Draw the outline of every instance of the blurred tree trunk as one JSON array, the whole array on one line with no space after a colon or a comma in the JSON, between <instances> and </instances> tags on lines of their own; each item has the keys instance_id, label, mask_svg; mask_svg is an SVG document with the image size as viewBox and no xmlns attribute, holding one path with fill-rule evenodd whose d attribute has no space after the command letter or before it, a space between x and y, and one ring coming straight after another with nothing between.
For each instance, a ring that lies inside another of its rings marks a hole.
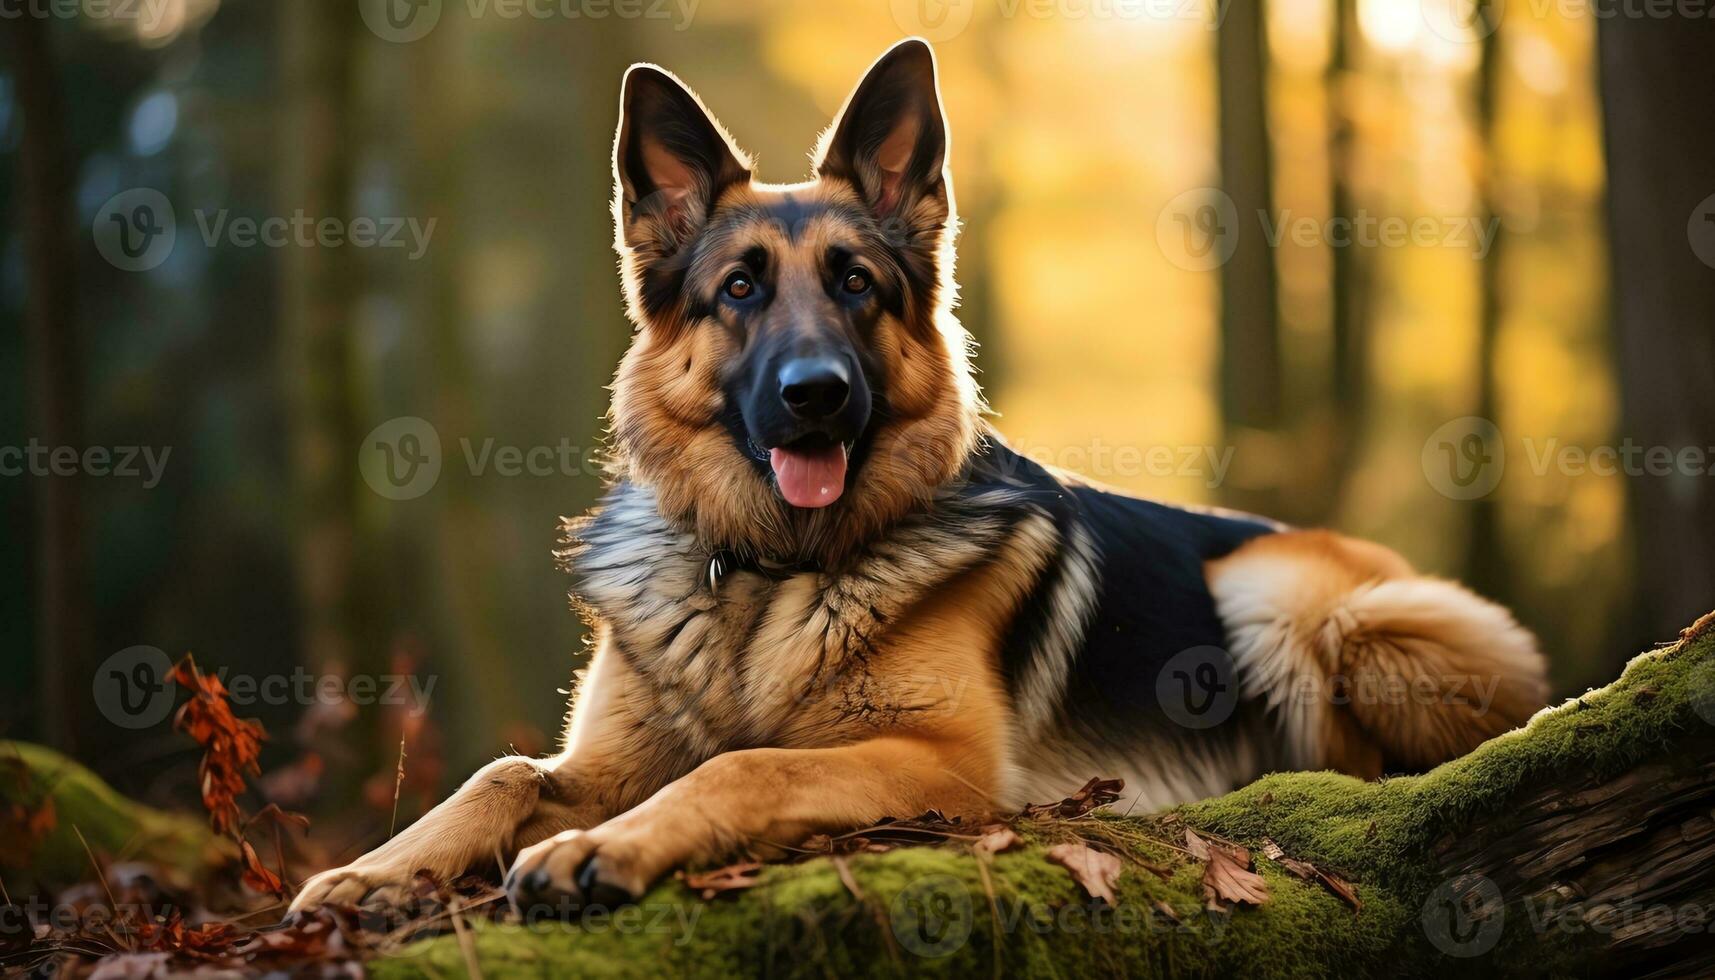
<instances>
[{"instance_id":1,"label":"blurred tree trunk","mask_svg":"<svg viewBox=\"0 0 1715 980\"><path fill-rule=\"evenodd\" d=\"M1325 518L1338 510L1345 487L1355 465L1368 410L1369 289L1368 272L1359 249L1351 245L1340 247L1330 245L1331 277L1332 450ZM1352 189L1356 142L1350 104L1359 38L1355 0L1335 0L1333 31L1327 78L1330 199L1331 218L1352 221L1357 207Z\"/></svg>"},{"instance_id":2,"label":"blurred tree trunk","mask_svg":"<svg viewBox=\"0 0 1715 980\"><path fill-rule=\"evenodd\" d=\"M30 435L47 447L82 447L82 360L75 320L75 259L71 233L76 224L71 188L74 171L66 145L64 100L52 57L51 25L46 17L23 14L2 21L12 46L14 82L24 121L19 157L19 212L24 227L26 292L24 319ZM38 475L31 481L35 490L36 662L40 671L40 722L43 739L67 751L75 751L89 703L88 606L82 538L80 478Z\"/></svg>"},{"instance_id":3,"label":"blurred tree trunk","mask_svg":"<svg viewBox=\"0 0 1715 980\"><path fill-rule=\"evenodd\" d=\"M284 371L295 518L293 525L304 664L320 672L371 672L382 654L366 626L376 615L360 570L357 457L359 441L351 388L354 360L353 315L357 286L352 258L340 249L299 244L281 250L281 361ZM279 6L284 122L280 128L278 210L282 215L349 216L352 202L354 64L361 26L355 5L334 0L296 0Z\"/></svg>"},{"instance_id":4,"label":"blurred tree trunk","mask_svg":"<svg viewBox=\"0 0 1715 980\"><path fill-rule=\"evenodd\" d=\"M1598 42L1609 186L1609 227L1616 354L1622 395L1621 438L1641 447L1700 448L1715 445L1715 270L1715 203L1715 126L1711 125L1709 98L1710 63L1715 51L1715 19L1635 16L1600 19ZM1715 589L1715 482L1705 473L1675 472L1671 475L1636 473L1627 479L1635 531L1637 605L1645 627L1656 637L1671 637L1674 625L1707 607Z\"/></svg>"},{"instance_id":5,"label":"blurred tree trunk","mask_svg":"<svg viewBox=\"0 0 1715 980\"><path fill-rule=\"evenodd\" d=\"M1476 112L1482 150L1477 183L1485 222L1499 222L1497 96L1501 49L1499 23L1501 8L1498 3L1484 0L1478 14L1487 30L1482 39L1476 90ZM1497 223L1491 248L1479 265L1480 317L1476 365L1478 386L1475 415L1499 424L1498 383L1495 367L1504 303L1502 275L1505 240L1504 229ZM1499 502L1494 493L1472 500L1465 553L1465 580L1480 593L1505 603L1511 596L1510 574L1500 521Z\"/></svg>"},{"instance_id":6,"label":"blurred tree trunk","mask_svg":"<svg viewBox=\"0 0 1715 980\"><path fill-rule=\"evenodd\" d=\"M1226 489L1227 500L1236 507L1279 515L1282 496L1279 492L1281 452L1265 452L1261 438L1282 430L1282 375L1275 256L1256 219L1260 213L1275 221L1267 104L1268 58L1264 0L1230 5L1216 37L1219 101L1219 151L1222 187L1235 206L1239 223L1234 252L1221 269L1221 400L1227 445L1237 447L1234 478ZM1247 467L1247 460L1260 460L1262 466Z\"/></svg>"},{"instance_id":7,"label":"blurred tree trunk","mask_svg":"<svg viewBox=\"0 0 1715 980\"><path fill-rule=\"evenodd\" d=\"M454 753L449 770L462 774L473 750L488 758L500 744L501 729L509 717L510 655L498 626L502 621L496 546L503 536L494 532L494 516L486 511L469 474L452 472L463 460L459 439L469 438L478 443L493 429L482 416L477 386L478 362L465 331L471 319L466 282L466 249L480 234L481 211L465 199L463 180L495 179L496 174L471 165L481 142L470 137L487 129L481 113L489 85L461 86L457 80L470 68L461 59L484 35L474 26L466 34L442 29L409 46L407 71L417 80L405 150L415 206L454 215L472 215L459 234L438 238L421 261L429 271L412 279L422 290L412 303L428 357L429 418L441 434L446 470L436 488L421 587L432 600L424 614L439 622L433 632L449 644L438 652L437 665L452 676L451 708L433 714Z\"/></svg>"}]
</instances>

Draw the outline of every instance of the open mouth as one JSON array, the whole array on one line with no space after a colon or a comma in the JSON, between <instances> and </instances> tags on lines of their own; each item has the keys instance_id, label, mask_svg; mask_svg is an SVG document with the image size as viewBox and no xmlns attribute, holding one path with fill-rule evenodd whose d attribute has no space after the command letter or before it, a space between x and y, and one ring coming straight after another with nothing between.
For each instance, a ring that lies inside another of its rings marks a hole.
<instances>
[{"instance_id":1,"label":"open mouth","mask_svg":"<svg viewBox=\"0 0 1715 980\"><path fill-rule=\"evenodd\" d=\"M799 508L821 508L832 504L844 493L850 449L847 444L818 435L811 435L769 450L769 461L781 493L788 503Z\"/></svg>"}]
</instances>

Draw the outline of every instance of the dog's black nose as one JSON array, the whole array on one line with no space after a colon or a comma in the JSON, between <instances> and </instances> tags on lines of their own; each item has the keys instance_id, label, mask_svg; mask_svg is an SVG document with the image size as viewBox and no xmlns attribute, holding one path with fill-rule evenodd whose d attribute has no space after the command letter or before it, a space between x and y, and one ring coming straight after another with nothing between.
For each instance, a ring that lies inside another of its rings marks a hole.
<instances>
[{"instance_id":1,"label":"dog's black nose","mask_svg":"<svg viewBox=\"0 0 1715 980\"><path fill-rule=\"evenodd\" d=\"M810 420L829 418L845 407L850 393L849 371L841 360L825 357L792 359L782 367L779 374L780 394L788 409L798 418Z\"/></svg>"}]
</instances>

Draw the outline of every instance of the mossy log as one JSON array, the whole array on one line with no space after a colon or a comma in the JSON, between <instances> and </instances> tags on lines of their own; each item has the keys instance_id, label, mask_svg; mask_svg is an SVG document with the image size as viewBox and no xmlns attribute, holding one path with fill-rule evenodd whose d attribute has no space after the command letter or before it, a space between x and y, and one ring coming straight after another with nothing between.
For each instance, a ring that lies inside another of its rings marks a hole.
<instances>
[{"instance_id":1,"label":"mossy log","mask_svg":"<svg viewBox=\"0 0 1715 980\"><path fill-rule=\"evenodd\" d=\"M25 827L8 824L0 832L0 876L12 896L51 894L70 884L96 879L91 856L106 860L136 857L198 879L230 859L232 845L214 836L202 819L151 808L125 797L84 766L51 749L23 742L0 741L0 763L9 766L1 802L33 815L46 809L39 838Z\"/></svg>"},{"instance_id":2,"label":"mossy log","mask_svg":"<svg viewBox=\"0 0 1715 980\"><path fill-rule=\"evenodd\" d=\"M1510 975L1689 977L1715 974L1715 618L1712 613L1669 648L1637 656L1617 682L1540 713L1528 724L1426 774L1367 782L1329 773L1275 774L1226 796L1145 817L1092 816L1070 821L1021 821L1025 846L986 858L965 841L765 867L756 886L704 900L678 881L664 882L628 911L588 913L571 923L473 923L456 934L411 944L371 967L381 977L462 975L474 958L483 976L887 976L929 973L959 976L1171 976L1200 977ZM1186 827L1250 846L1271 895L1261 906L1206 908L1201 864L1179 848ZM1129 856L1110 905L1089 900L1063 869L1045 860L1047 846L1079 837L1116 846ZM1265 840L1354 884L1360 909L1262 853Z\"/></svg>"}]
</instances>

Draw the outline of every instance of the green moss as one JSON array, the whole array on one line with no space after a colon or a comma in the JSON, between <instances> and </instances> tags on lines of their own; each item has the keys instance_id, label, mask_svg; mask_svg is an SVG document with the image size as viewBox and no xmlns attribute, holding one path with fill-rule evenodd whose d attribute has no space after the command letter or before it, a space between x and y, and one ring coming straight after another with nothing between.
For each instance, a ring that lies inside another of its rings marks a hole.
<instances>
[{"instance_id":1,"label":"green moss","mask_svg":"<svg viewBox=\"0 0 1715 980\"><path fill-rule=\"evenodd\" d=\"M1405 910L1380 896L1358 915L1333 896L1262 862L1273 898L1266 905L1215 918L1204 913L1199 895L1200 866L1180 859L1167 880L1134 865L1121 874L1114 907L1086 900L1064 870L1045 861L1040 845L992 858L986 884L977 859L962 848L913 848L847 859L853 880L865 897L859 902L827 860L769 869L755 889L705 902L676 882L659 886L643 899L634 920L524 926L485 923L474 928L474 951L485 977L590 975L637 976L662 974L808 976L1011 975L1076 977L1170 972L1184 976L1231 976L1268 960L1280 975L1377 963L1397 934ZM373 964L377 977L462 975L465 957L456 938L449 936L407 948L407 956ZM1177 924L1155 911L1156 900L1168 903L1181 921ZM1280 949L1280 936L1299 937Z\"/></svg>"},{"instance_id":2,"label":"green moss","mask_svg":"<svg viewBox=\"0 0 1715 980\"><path fill-rule=\"evenodd\" d=\"M156 810L123 797L87 768L51 749L23 742L0 742L0 759L22 760L29 784L23 787L8 786L8 792L19 791L22 802L34 809L45 796L53 801L55 821L48 836L28 849L9 841L0 852L0 871L15 896L92 879L90 860L78 831L96 854L109 858L145 855L150 861L198 876L215 864L225 848L201 820Z\"/></svg>"}]
</instances>

